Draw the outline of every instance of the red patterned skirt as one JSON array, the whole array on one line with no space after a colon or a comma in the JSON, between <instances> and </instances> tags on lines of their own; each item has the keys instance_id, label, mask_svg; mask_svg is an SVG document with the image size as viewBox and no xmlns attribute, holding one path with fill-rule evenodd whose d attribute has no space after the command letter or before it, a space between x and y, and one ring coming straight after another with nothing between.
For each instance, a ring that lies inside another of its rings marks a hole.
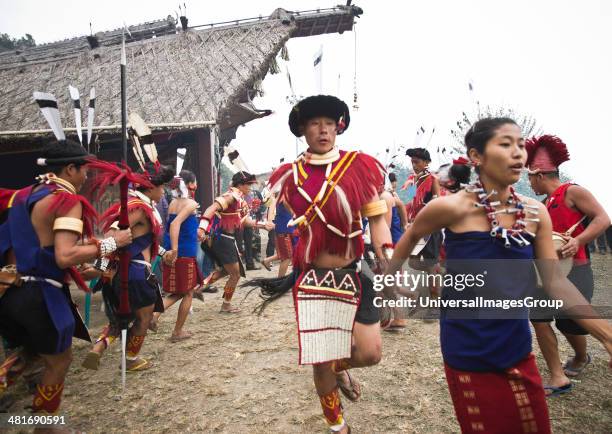
<instances>
[{"instance_id":1,"label":"red patterned skirt","mask_svg":"<svg viewBox=\"0 0 612 434\"><path fill-rule=\"evenodd\" d=\"M538 371L533 354L530 355L512 367L502 372L473 372L456 370L445 364L446 377L456 414L462 433L551 433L547 404L541 378Z\"/></svg>"},{"instance_id":2,"label":"red patterned skirt","mask_svg":"<svg viewBox=\"0 0 612 434\"><path fill-rule=\"evenodd\" d=\"M175 294L185 294L201 284L203 280L200 269L197 265L196 258L190 257L178 257L174 266L169 266L164 263L162 268L163 278L163 288L165 292Z\"/></svg>"},{"instance_id":3,"label":"red patterned skirt","mask_svg":"<svg viewBox=\"0 0 612 434\"><path fill-rule=\"evenodd\" d=\"M276 251L280 261L286 260L292 258L293 251L292 244L292 234L275 234L275 243Z\"/></svg>"}]
</instances>

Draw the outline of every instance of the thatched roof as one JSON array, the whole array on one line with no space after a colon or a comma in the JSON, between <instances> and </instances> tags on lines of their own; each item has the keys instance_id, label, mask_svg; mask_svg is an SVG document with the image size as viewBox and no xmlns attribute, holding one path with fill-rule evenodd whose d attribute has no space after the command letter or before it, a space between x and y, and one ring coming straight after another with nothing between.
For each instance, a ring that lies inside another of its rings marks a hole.
<instances>
[{"instance_id":1,"label":"thatched roof","mask_svg":"<svg viewBox=\"0 0 612 434\"><path fill-rule=\"evenodd\" d=\"M255 18L217 25L195 26L183 32L172 18L130 27L133 39L128 38L126 46L128 69L127 83L128 109L138 113L156 129L181 129L202 127L208 123L217 123L223 129L264 115L254 110L250 102L255 84L264 78L276 56L289 38L349 30L353 28L353 18L362 11L354 6L304 12L288 12L278 8L269 18ZM61 111L64 129L74 126L74 117L68 91L69 83L81 91L81 106L86 108L90 88L95 87L97 96L95 125L115 132L121 122L119 70L121 33L119 29L86 37L78 37L25 50L0 53L0 140L9 141L14 137L31 137L40 135L48 127L33 100L32 91L46 91L56 95Z\"/></svg>"}]
</instances>

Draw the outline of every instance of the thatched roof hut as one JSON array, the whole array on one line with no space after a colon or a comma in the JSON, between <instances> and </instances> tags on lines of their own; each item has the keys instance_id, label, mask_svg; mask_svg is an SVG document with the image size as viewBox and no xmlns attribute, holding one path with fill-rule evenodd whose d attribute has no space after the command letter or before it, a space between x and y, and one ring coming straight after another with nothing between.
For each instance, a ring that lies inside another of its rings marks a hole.
<instances>
[{"instance_id":1,"label":"thatched roof hut","mask_svg":"<svg viewBox=\"0 0 612 434\"><path fill-rule=\"evenodd\" d=\"M190 27L179 25L172 17L129 27L132 37L128 37L126 46L128 69L127 81L128 111L137 113L150 124L162 158L173 161L176 147L188 147L186 166L198 173L205 203L211 201L222 148L234 137L237 126L269 114L269 110L258 110L252 103L257 87L274 64L275 58L289 38L352 30L354 18L363 12L357 6L339 6L335 8L292 13L279 8L270 16ZM63 125L68 135L74 134L74 117L68 91L69 83L82 92L81 106L86 108L89 89L95 87L97 96L95 127L97 137L95 150L103 159L116 160L120 159L121 127L119 65L122 28L21 50L0 53L0 150L4 167L20 167L18 171L0 171L0 186L19 186L30 181L34 153L52 136L32 97L33 91L46 91L56 95L62 115Z\"/></svg>"}]
</instances>

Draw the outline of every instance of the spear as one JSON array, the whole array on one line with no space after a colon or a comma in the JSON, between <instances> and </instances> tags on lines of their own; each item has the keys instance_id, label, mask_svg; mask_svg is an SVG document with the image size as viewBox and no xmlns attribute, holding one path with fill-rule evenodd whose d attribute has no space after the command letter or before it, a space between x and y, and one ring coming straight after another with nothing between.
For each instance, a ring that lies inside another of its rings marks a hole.
<instances>
[{"instance_id":1,"label":"spear","mask_svg":"<svg viewBox=\"0 0 612 434\"><path fill-rule=\"evenodd\" d=\"M127 328L130 311L128 284L130 255L127 249L123 249L120 253L120 279L121 287L118 314L121 330L121 344L122 350L121 369L122 387L125 391L126 377L126 358ZM125 27L122 36L122 42L120 67L121 89L121 113L122 135L123 164L127 167L127 109L126 86L126 63L125 40ZM128 180L125 176L120 182L120 215L118 224L121 230L129 228L128 207Z\"/></svg>"}]
</instances>

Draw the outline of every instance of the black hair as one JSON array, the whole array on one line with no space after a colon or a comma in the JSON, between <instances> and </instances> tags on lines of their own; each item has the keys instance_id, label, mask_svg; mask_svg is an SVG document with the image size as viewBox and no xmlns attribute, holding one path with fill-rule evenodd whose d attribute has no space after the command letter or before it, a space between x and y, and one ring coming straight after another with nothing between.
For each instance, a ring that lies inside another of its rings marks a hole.
<instances>
[{"instance_id":1,"label":"black hair","mask_svg":"<svg viewBox=\"0 0 612 434\"><path fill-rule=\"evenodd\" d=\"M67 139L65 140L56 140L51 142L44 148L42 158L50 160L60 160L65 159L70 161L63 161L55 163L48 163L46 167L52 172L57 175L61 174L62 169L71 164L73 164L78 168L79 168L87 163L86 158L90 156L88 153L79 143L72 140Z\"/></svg>"},{"instance_id":2,"label":"black hair","mask_svg":"<svg viewBox=\"0 0 612 434\"><path fill-rule=\"evenodd\" d=\"M397 180L396 174L392 172L388 174L389 181L392 182L396 182Z\"/></svg>"},{"instance_id":3,"label":"black hair","mask_svg":"<svg viewBox=\"0 0 612 434\"><path fill-rule=\"evenodd\" d=\"M170 166L164 165L160 165L156 168L152 162L147 162L145 165L145 169L149 176L151 183L155 186L159 186L165 184L169 182L174 178L175 172L174 168ZM149 188L140 187L137 189L140 191L145 191Z\"/></svg>"},{"instance_id":4,"label":"black hair","mask_svg":"<svg viewBox=\"0 0 612 434\"><path fill-rule=\"evenodd\" d=\"M466 165L458 164L453 164L449 169L448 174L449 178L454 182L453 186L448 190L455 192L461 188L461 184L468 184L470 180L471 176L471 170L470 166Z\"/></svg>"},{"instance_id":5,"label":"black hair","mask_svg":"<svg viewBox=\"0 0 612 434\"><path fill-rule=\"evenodd\" d=\"M478 153L483 154L486 143L494 136L497 129L506 124L519 125L513 119L506 117L496 117L492 118L484 118L479 120L473 124L466 134L464 142L468 152L472 148L476 149Z\"/></svg>"},{"instance_id":6,"label":"black hair","mask_svg":"<svg viewBox=\"0 0 612 434\"><path fill-rule=\"evenodd\" d=\"M256 179L255 175L253 175L245 171L239 171L232 176L231 184L233 187L237 187L240 185L248 184L250 183L254 183L252 182L257 180Z\"/></svg>"},{"instance_id":7,"label":"black hair","mask_svg":"<svg viewBox=\"0 0 612 434\"><path fill-rule=\"evenodd\" d=\"M424 161L431 162L431 159L430 154L427 149L423 148L411 148L406 151L406 155L412 158L418 158Z\"/></svg>"},{"instance_id":8,"label":"black hair","mask_svg":"<svg viewBox=\"0 0 612 434\"><path fill-rule=\"evenodd\" d=\"M186 170L182 170L179 174L179 175L183 180L185 184L193 183L196 182L196 176L192 171Z\"/></svg>"}]
</instances>

